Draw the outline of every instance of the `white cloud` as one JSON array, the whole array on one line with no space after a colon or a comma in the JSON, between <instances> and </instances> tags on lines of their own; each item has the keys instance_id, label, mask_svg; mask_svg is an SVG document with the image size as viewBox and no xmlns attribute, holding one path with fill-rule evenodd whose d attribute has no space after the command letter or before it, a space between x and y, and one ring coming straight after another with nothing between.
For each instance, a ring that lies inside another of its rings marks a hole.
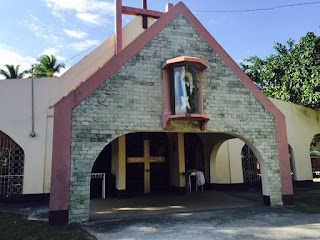
<instances>
[{"instance_id":1,"label":"white cloud","mask_svg":"<svg viewBox=\"0 0 320 240\"><path fill-rule=\"evenodd\" d=\"M0 62L0 68L5 70L6 69L4 66L5 64L14 65L20 65L19 71L22 72L22 71L30 69L32 64L36 62L36 59L32 57L28 56L22 56L18 53L13 50L11 50L9 46L1 44L0 45L0 57L1 55ZM1 75L0 78L4 79L3 78Z\"/></svg>"},{"instance_id":2,"label":"white cloud","mask_svg":"<svg viewBox=\"0 0 320 240\"><path fill-rule=\"evenodd\" d=\"M24 24L38 37L40 37L51 43L56 44L60 41L60 38L57 36L49 32L51 31L49 27L48 29L48 26L44 27L40 26L44 24L36 17L31 15L29 16L29 20L24 21Z\"/></svg>"},{"instance_id":3,"label":"white cloud","mask_svg":"<svg viewBox=\"0 0 320 240\"><path fill-rule=\"evenodd\" d=\"M71 47L75 49L77 51L82 51L87 49L99 43L101 41L97 40L85 40L85 41L74 43L71 44Z\"/></svg>"},{"instance_id":4,"label":"white cloud","mask_svg":"<svg viewBox=\"0 0 320 240\"><path fill-rule=\"evenodd\" d=\"M101 18L99 14L83 13L78 13L77 12L76 17L85 22L90 24L99 25L103 25L107 23L106 19Z\"/></svg>"},{"instance_id":5,"label":"white cloud","mask_svg":"<svg viewBox=\"0 0 320 240\"><path fill-rule=\"evenodd\" d=\"M42 51L40 55L54 55L59 51L57 49L50 47Z\"/></svg>"},{"instance_id":6,"label":"white cloud","mask_svg":"<svg viewBox=\"0 0 320 240\"><path fill-rule=\"evenodd\" d=\"M63 29L64 32L69 36L77 38L82 39L86 37L87 37L87 33L85 32L79 31L79 30Z\"/></svg>"},{"instance_id":7,"label":"white cloud","mask_svg":"<svg viewBox=\"0 0 320 240\"><path fill-rule=\"evenodd\" d=\"M38 56L45 55L54 55L58 61L65 61L66 59L64 57L57 55L59 51L60 50L55 49L55 48L50 47L42 51L40 55Z\"/></svg>"},{"instance_id":8,"label":"white cloud","mask_svg":"<svg viewBox=\"0 0 320 240\"><path fill-rule=\"evenodd\" d=\"M110 2L95 0L74 0L70 1L66 0L42 0L47 7L51 9L53 15L63 18L61 11L75 12L76 16L81 20L87 23L97 25L101 25L109 21L106 19L114 14L114 4Z\"/></svg>"}]
</instances>

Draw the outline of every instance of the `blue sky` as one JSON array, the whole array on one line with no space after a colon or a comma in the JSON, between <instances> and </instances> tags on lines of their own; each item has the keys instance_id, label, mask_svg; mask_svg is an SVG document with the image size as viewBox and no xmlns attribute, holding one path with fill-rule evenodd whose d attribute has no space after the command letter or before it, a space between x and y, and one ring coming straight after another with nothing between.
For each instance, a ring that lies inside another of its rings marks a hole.
<instances>
[{"instance_id":1,"label":"blue sky","mask_svg":"<svg viewBox=\"0 0 320 240\"><path fill-rule=\"evenodd\" d=\"M0 69L5 64L20 64L22 69L27 69L42 54L54 54L60 62L66 62L67 69L85 56L96 46L110 36L114 31L114 13L113 0L0 0L1 13L0 18ZM309 31L313 31L316 35L320 36L320 4L308 5L277 9L270 11L263 11L232 13L209 13L197 11L220 10L239 10L265 8L283 5L310 2L320 2L315 0L270 0L266 1L250 0L185 0L184 2L211 34L236 62L253 55L263 57L273 52L273 46L275 42L284 42L291 37L297 41ZM148 0L148 9L163 11L167 1L161 0ZM123 5L135 7L141 7L141 0L123 0ZM128 22L133 17L123 16L124 23ZM69 61L66 61L84 51L85 52ZM168 1L175 4L180 1ZM85 51L91 46L91 50Z\"/></svg>"}]
</instances>

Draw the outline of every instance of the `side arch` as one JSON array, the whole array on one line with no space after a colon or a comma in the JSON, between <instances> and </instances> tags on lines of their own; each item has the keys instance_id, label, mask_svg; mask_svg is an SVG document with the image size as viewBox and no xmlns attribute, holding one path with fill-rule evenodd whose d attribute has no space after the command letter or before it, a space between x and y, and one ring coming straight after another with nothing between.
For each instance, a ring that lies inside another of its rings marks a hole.
<instances>
[{"instance_id":1,"label":"side arch","mask_svg":"<svg viewBox=\"0 0 320 240\"><path fill-rule=\"evenodd\" d=\"M0 191L0 197L6 197L10 196L19 195L23 193L24 168L24 151L18 143L17 143L10 137L6 134L0 130Z\"/></svg>"},{"instance_id":2,"label":"side arch","mask_svg":"<svg viewBox=\"0 0 320 240\"><path fill-rule=\"evenodd\" d=\"M262 192L265 197L266 200L268 195L269 197L270 195L269 181L268 178L269 178L267 168L265 162L265 161L257 148L249 141L243 137L241 136L236 136L233 134L228 133L232 136L236 137L243 141L243 145L246 144L248 145L250 149L251 149L258 160L260 164L261 173L262 191ZM222 144L226 142L227 140L228 139L223 139L215 144L212 150L210 158L210 179L211 183L216 183L217 181L217 177L216 173L217 169L216 168L218 152ZM267 199L264 204L269 205L270 203ZM241 153L242 152L239 152L239 157Z\"/></svg>"}]
</instances>

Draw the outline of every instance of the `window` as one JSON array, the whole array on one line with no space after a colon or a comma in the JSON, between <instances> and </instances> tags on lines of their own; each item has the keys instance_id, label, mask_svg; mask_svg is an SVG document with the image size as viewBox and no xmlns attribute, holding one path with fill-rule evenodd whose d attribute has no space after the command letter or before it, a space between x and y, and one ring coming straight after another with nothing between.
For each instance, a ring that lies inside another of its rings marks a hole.
<instances>
[{"instance_id":1,"label":"window","mask_svg":"<svg viewBox=\"0 0 320 240\"><path fill-rule=\"evenodd\" d=\"M163 71L164 104L163 119L163 129L169 129L170 121L175 120L183 120L200 121L203 123L201 128L205 130L206 124L209 119L204 113L202 87L202 73L208 66L204 61L199 58L182 56L168 60L162 65Z\"/></svg>"}]
</instances>

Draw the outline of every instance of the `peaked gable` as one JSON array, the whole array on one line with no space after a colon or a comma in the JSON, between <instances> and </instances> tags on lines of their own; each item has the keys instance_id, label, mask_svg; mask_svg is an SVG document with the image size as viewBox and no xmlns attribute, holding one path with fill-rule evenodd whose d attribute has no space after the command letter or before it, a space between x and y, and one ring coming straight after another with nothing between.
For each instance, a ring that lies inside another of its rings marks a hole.
<instances>
[{"instance_id":1,"label":"peaked gable","mask_svg":"<svg viewBox=\"0 0 320 240\"><path fill-rule=\"evenodd\" d=\"M114 57L98 71L93 75L83 84L76 89L55 106L54 137L54 144L52 174L52 183L50 207L51 211L64 209L68 210L68 203L69 199L60 199L58 195L62 193L68 195L70 179L70 163L71 129L72 109L79 104L96 90L100 86L115 73L136 54L145 46L162 30L181 14L194 28L219 56L231 70L252 93L265 108L268 111L275 117L278 147L278 152L280 164L289 164L287 155L288 149L284 116L254 84L230 57L207 31L195 17L186 7L183 3L179 3L170 10L148 29L127 47Z\"/></svg>"}]
</instances>

